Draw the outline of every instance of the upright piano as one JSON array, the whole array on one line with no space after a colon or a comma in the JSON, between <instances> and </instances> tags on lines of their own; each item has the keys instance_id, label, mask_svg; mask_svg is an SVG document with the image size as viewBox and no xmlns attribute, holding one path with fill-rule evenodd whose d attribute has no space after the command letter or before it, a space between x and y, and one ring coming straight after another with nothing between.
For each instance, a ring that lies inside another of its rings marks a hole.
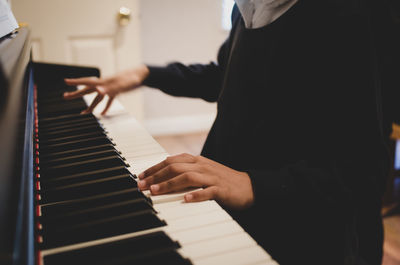
<instances>
[{"instance_id":1,"label":"upright piano","mask_svg":"<svg viewBox=\"0 0 400 265\"><path fill-rule=\"evenodd\" d=\"M183 193L154 196L137 189L136 174L166 158L168 154L118 102L113 105L106 117L95 114L79 114L86 108L89 98L64 101L61 95L66 91L73 91L76 87L68 87L62 80L67 77L100 76L99 69L93 68L32 62L29 29L21 28L16 32L1 39L0 44L0 195L0 264L22 265L87 264L238 264L277 264L214 200L197 203L183 203Z\"/></svg>"}]
</instances>

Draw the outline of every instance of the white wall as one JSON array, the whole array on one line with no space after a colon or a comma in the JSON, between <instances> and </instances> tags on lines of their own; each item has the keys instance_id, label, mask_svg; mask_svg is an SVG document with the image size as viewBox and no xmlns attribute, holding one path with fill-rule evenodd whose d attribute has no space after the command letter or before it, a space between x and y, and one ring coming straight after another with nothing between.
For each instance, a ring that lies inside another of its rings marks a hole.
<instances>
[{"instance_id":1,"label":"white wall","mask_svg":"<svg viewBox=\"0 0 400 265\"><path fill-rule=\"evenodd\" d=\"M179 61L185 63L206 63L216 60L218 49L227 36L227 32L221 28L222 0L141 0L140 5L142 60L148 64L163 65L172 61ZM169 96L155 89L146 88L144 92L144 124L152 135L203 131L209 129L215 116L216 104L211 104L199 99L177 98Z\"/></svg>"}]
</instances>

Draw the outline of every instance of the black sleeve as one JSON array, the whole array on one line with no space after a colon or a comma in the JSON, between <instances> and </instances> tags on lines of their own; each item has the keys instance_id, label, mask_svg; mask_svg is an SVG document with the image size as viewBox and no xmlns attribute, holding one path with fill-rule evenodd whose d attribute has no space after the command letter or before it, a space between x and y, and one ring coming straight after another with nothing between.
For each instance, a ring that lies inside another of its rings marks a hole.
<instances>
[{"instance_id":1,"label":"black sleeve","mask_svg":"<svg viewBox=\"0 0 400 265\"><path fill-rule=\"evenodd\" d=\"M169 95L178 96L201 98L207 101L212 102L217 101L222 81L223 71L220 65L213 62L204 65L202 64L185 65L177 62L169 64L165 67L148 66L150 71L149 77L144 81L144 85L151 87L158 88ZM220 53L222 53L225 47L225 43L221 48Z\"/></svg>"},{"instance_id":2,"label":"black sleeve","mask_svg":"<svg viewBox=\"0 0 400 265\"><path fill-rule=\"evenodd\" d=\"M386 123L390 134L391 127L390 124L394 122L400 125L400 67L399 63L400 59L400 9L398 4L397 7L394 1L389 1L388 10L383 10L377 20L378 21L375 32L378 54L380 56L381 72L381 81L383 88L382 95L383 93L383 112Z\"/></svg>"},{"instance_id":3,"label":"black sleeve","mask_svg":"<svg viewBox=\"0 0 400 265\"><path fill-rule=\"evenodd\" d=\"M247 170L252 182L255 198L255 205L262 204L266 202L277 203L280 201L292 200L302 201L303 207L313 207L318 204L327 207L339 208L344 207L345 203L351 201L351 192L349 183L342 182L344 178L337 162L333 161L327 161L322 159L319 161L307 161L303 160L276 170Z\"/></svg>"}]
</instances>

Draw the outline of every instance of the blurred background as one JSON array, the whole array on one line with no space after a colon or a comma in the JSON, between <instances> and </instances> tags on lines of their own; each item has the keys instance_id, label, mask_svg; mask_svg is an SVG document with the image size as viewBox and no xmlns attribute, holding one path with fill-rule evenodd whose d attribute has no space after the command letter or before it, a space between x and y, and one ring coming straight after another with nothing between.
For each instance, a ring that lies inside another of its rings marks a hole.
<instances>
[{"instance_id":1,"label":"blurred background","mask_svg":"<svg viewBox=\"0 0 400 265\"><path fill-rule=\"evenodd\" d=\"M185 63L206 63L216 60L218 49L229 33L230 25L230 16L233 0L74 0L10 0L12 9L19 23L27 23L32 32L33 46L32 54L34 61L91 66L99 67L103 76L109 76L119 71L133 67L141 63L153 65L164 65L169 62L178 61ZM216 113L216 104L211 104L199 99L177 98L166 95L156 89L144 88L137 91L120 95L119 99L124 105L151 134L157 137L198 134L202 135L209 130Z\"/></svg>"}]
</instances>

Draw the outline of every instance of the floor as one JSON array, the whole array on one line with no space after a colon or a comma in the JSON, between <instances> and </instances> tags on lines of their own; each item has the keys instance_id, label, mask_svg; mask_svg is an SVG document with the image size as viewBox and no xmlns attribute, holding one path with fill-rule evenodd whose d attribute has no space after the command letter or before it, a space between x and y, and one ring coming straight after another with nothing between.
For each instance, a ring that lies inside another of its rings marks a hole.
<instances>
[{"instance_id":1,"label":"floor","mask_svg":"<svg viewBox=\"0 0 400 265\"><path fill-rule=\"evenodd\" d=\"M384 246L384 250L383 265L400 265L400 214L398 214L384 218L384 233L385 237Z\"/></svg>"},{"instance_id":2,"label":"floor","mask_svg":"<svg viewBox=\"0 0 400 265\"><path fill-rule=\"evenodd\" d=\"M174 155L182 153L188 153L194 155L199 155L206 138L207 134L206 132L201 132L199 133L179 135L163 136L154 137L159 144L171 155Z\"/></svg>"},{"instance_id":3,"label":"floor","mask_svg":"<svg viewBox=\"0 0 400 265\"><path fill-rule=\"evenodd\" d=\"M207 134L206 132L202 133L199 133L184 135L160 136L155 138L166 151L171 155L183 153L189 153L195 155L199 155L201 151L202 146L206 138ZM384 218L384 229L385 233L384 250L384 255L382 265L400 265L400 214Z\"/></svg>"}]
</instances>

